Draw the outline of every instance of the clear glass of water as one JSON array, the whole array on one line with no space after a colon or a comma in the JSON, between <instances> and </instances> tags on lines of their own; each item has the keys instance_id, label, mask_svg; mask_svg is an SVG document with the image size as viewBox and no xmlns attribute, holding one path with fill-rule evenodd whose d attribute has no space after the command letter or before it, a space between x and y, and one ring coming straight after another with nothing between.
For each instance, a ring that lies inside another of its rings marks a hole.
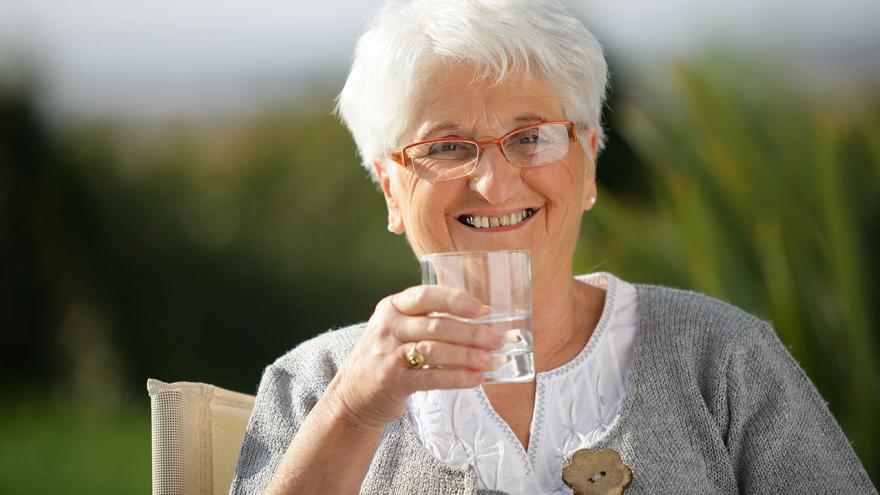
<instances>
[{"instance_id":1,"label":"clear glass of water","mask_svg":"<svg viewBox=\"0 0 880 495\"><path fill-rule=\"evenodd\" d=\"M531 284L529 252L525 250L457 252L428 254L420 257L422 283L445 286L464 290L490 308L490 312L484 316L472 319L460 318L444 313L434 313L428 316L451 318L471 324L487 326L494 331L504 334L506 338L504 346L493 354L492 368L486 373L485 383L506 383L534 381L535 374L531 320Z\"/></svg>"}]
</instances>

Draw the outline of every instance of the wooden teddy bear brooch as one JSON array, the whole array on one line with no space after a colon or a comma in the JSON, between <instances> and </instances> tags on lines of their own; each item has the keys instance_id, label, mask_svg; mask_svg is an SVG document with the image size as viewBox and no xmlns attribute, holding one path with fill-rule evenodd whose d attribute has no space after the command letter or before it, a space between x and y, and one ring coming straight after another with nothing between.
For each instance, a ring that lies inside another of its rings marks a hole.
<instances>
[{"instance_id":1,"label":"wooden teddy bear brooch","mask_svg":"<svg viewBox=\"0 0 880 495\"><path fill-rule=\"evenodd\" d=\"M575 495L621 495L632 480L632 472L623 462L619 454L611 449L592 450L588 449L582 449L577 451L571 456L570 461L563 469L562 474L563 480L573 491Z\"/></svg>"}]
</instances>

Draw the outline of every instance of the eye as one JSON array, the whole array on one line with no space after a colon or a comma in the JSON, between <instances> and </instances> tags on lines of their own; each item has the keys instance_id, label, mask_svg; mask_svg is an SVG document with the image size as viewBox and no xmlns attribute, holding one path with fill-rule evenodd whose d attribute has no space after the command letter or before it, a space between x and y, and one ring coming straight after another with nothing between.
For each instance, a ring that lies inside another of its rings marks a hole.
<instances>
[{"instance_id":1,"label":"eye","mask_svg":"<svg viewBox=\"0 0 880 495\"><path fill-rule=\"evenodd\" d=\"M432 144L428 151L428 155L446 154L459 152L461 151L461 147L460 143L448 141Z\"/></svg>"},{"instance_id":2,"label":"eye","mask_svg":"<svg viewBox=\"0 0 880 495\"><path fill-rule=\"evenodd\" d=\"M539 143L541 140L539 131L535 129L536 130L529 130L521 132L516 135L516 143L520 145L533 145Z\"/></svg>"},{"instance_id":3,"label":"eye","mask_svg":"<svg viewBox=\"0 0 880 495\"><path fill-rule=\"evenodd\" d=\"M459 141L452 140L433 143L427 146L427 150L424 151L423 157L438 160L466 160L472 158L477 151L474 144L464 141Z\"/></svg>"}]
</instances>

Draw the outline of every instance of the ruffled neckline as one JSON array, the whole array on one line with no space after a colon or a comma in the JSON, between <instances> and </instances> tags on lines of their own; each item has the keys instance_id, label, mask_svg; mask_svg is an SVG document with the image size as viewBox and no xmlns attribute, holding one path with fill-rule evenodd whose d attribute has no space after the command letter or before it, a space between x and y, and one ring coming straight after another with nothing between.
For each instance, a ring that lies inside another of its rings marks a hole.
<instances>
[{"instance_id":1,"label":"ruffled neckline","mask_svg":"<svg viewBox=\"0 0 880 495\"><path fill-rule=\"evenodd\" d=\"M592 335L578 354L566 363L536 375L535 407L533 412L528 452L524 449L512 430L493 408L482 387L462 390L419 392L412 397L407 409L417 437L426 450L441 462L454 466L474 465L479 487L510 490L511 478L522 477L526 485L519 486L519 491L528 491L537 486L565 492L559 477L563 456L603 437L616 421L625 397L626 380L630 363L632 338L637 327L623 317L619 331L613 331L620 308L619 291L622 283L627 289L627 301L635 302L636 289L606 272L577 277L581 281L607 290L602 313ZM631 315L638 312L626 305L622 308ZM582 388L582 393L569 393L576 388ZM607 343L609 333L616 337Z\"/></svg>"}]
</instances>

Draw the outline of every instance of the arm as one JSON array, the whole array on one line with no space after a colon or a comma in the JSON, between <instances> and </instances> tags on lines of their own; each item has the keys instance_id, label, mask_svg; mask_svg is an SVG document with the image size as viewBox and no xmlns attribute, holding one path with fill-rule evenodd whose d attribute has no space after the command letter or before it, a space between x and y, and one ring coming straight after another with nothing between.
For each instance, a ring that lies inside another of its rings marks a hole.
<instances>
[{"instance_id":1,"label":"arm","mask_svg":"<svg viewBox=\"0 0 880 495\"><path fill-rule=\"evenodd\" d=\"M876 493L859 460L818 392L779 340L770 325L764 324L752 331L744 332L733 347L726 371L727 396L729 416L726 442L736 470L741 493Z\"/></svg>"},{"instance_id":2,"label":"arm","mask_svg":"<svg viewBox=\"0 0 880 495\"><path fill-rule=\"evenodd\" d=\"M238 457L230 494L235 495L260 494L266 489L288 445L318 401L322 386L328 382L335 370L327 361L314 359L315 346L310 342L306 342L275 363L267 367L262 376L255 403Z\"/></svg>"},{"instance_id":3,"label":"arm","mask_svg":"<svg viewBox=\"0 0 880 495\"><path fill-rule=\"evenodd\" d=\"M384 429L384 425L371 425L363 423L351 415L337 396L339 385L338 380L334 378L327 391L305 420L281 461L276 474L264 493L269 494L304 493L325 493L354 494L358 493Z\"/></svg>"},{"instance_id":4,"label":"arm","mask_svg":"<svg viewBox=\"0 0 880 495\"><path fill-rule=\"evenodd\" d=\"M379 304L358 341L337 372L331 359L315 357L315 350L302 345L286 358L291 360L284 370L272 365L264 375L239 459L231 494L270 493L275 494L358 493L386 425L402 416L408 396L418 390L473 387L480 383L491 358L489 350L501 348L503 337L485 327L463 323L452 319L426 317L433 310L461 316L477 316L483 310L479 303L463 292L435 286L420 286L386 298ZM429 364L444 366L436 369L410 369L403 356L416 345Z\"/></svg>"}]
</instances>

